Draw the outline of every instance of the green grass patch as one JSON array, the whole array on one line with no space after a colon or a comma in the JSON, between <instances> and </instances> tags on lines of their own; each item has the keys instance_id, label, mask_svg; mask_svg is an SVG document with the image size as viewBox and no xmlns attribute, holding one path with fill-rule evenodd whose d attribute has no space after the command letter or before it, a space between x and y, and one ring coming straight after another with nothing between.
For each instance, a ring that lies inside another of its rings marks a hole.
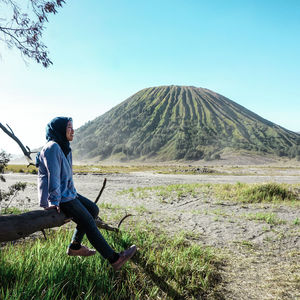
<instances>
[{"instance_id":1,"label":"green grass patch","mask_svg":"<svg viewBox=\"0 0 300 300\"><path fill-rule=\"evenodd\" d=\"M5 172L21 173L32 174L38 174L38 170L35 166L31 166L33 165L27 167L27 165L18 165L10 164L5 167Z\"/></svg>"},{"instance_id":2,"label":"green grass patch","mask_svg":"<svg viewBox=\"0 0 300 300\"><path fill-rule=\"evenodd\" d=\"M269 224L276 225L284 224L287 222L279 218L278 217L276 214L272 213L264 213L258 212L260 213L256 213L246 214L245 217L249 220L264 221Z\"/></svg>"},{"instance_id":3,"label":"green grass patch","mask_svg":"<svg viewBox=\"0 0 300 300\"><path fill-rule=\"evenodd\" d=\"M226 200L235 201L246 203L259 203L263 202L280 203L284 202L287 203L300 203L299 192L299 185L271 183L263 184L247 184L243 183L229 184L202 184L194 183L192 184L177 184L162 186L142 187L126 189L118 193L120 195L128 195L134 198L148 198L155 197L164 203L170 203L174 201L179 201L187 197L191 197L196 198L201 196L204 202L207 197L215 197L217 200L222 201Z\"/></svg>"},{"instance_id":4,"label":"green grass patch","mask_svg":"<svg viewBox=\"0 0 300 300\"><path fill-rule=\"evenodd\" d=\"M20 208L14 207L9 207L6 209L2 208L1 211L0 215L3 214L11 214L16 215L29 211L27 210L21 210Z\"/></svg>"},{"instance_id":5,"label":"green grass patch","mask_svg":"<svg viewBox=\"0 0 300 300\"><path fill-rule=\"evenodd\" d=\"M213 186L213 190L216 196L221 199L227 200L231 200L240 201L245 203L278 202L294 202L299 201L299 194L298 196L299 185L293 185L273 183L259 184L253 184L238 183L234 184L218 184Z\"/></svg>"},{"instance_id":6,"label":"green grass patch","mask_svg":"<svg viewBox=\"0 0 300 300\"><path fill-rule=\"evenodd\" d=\"M114 205L110 203L104 203L102 202L98 204L98 207L104 209L106 209L115 210L123 208L119 205Z\"/></svg>"},{"instance_id":7,"label":"green grass patch","mask_svg":"<svg viewBox=\"0 0 300 300\"><path fill-rule=\"evenodd\" d=\"M300 225L300 219L297 217L293 222L294 225Z\"/></svg>"},{"instance_id":8,"label":"green grass patch","mask_svg":"<svg viewBox=\"0 0 300 300\"><path fill-rule=\"evenodd\" d=\"M179 201L185 197L190 196L196 198L200 191L204 191L207 185L195 184L174 184L172 185L162 186L144 187L132 188L121 191L117 194L124 195L128 195L134 198L145 198L156 197L162 202L169 203L173 201Z\"/></svg>"},{"instance_id":9,"label":"green grass patch","mask_svg":"<svg viewBox=\"0 0 300 300\"><path fill-rule=\"evenodd\" d=\"M65 254L66 248L71 238L72 233L64 229L52 231L47 241L40 239L13 245L7 245L0 250L0 299L118 299L200 299L205 299L207 295L211 293L221 280L217 269L218 261L215 254L210 249L187 243L182 235L172 239L161 233L155 233L149 227L147 230L137 229L134 233L124 232L118 235L104 232L104 236L112 247L119 251L134 243L138 246L138 251L131 262L127 263L119 272L114 272L107 262L98 254L92 257L85 258L69 257Z\"/></svg>"}]
</instances>

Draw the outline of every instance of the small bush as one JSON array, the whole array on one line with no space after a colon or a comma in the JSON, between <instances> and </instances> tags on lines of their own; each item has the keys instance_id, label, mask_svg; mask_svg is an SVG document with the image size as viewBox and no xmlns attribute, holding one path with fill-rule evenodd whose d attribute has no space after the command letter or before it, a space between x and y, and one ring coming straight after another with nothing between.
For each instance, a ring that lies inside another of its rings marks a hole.
<instances>
[{"instance_id":1,"label":"small bush","mask_svg":"<svg viewBox=\"0 0 300 300\"><path fill-rule=\"evenodd\" d=\"M31 174L38 174L38 172L36 168L33 169L29 171Z\"/></svg>"},{"instance_id":2,"label":"small bush","mask_svg":"<svg viewBox=\"0 0 300 300\"><path fill-rule=\"evenodd\" d=\"M240 201L248 203L271 202L291 201L295 201L299 200L297 193L293 188L289 188L289 186L285 184L270 183L264 184L250 184L239 183L235 184L218 185L214 186L214 190L217 196L222 199Z\"/></svg>"},{"instance_id":3,"label":"small bush","mask_svg":"<svg viewBox=\"0 0 300 300\"><path fill-rule=\"evenodd\" d=\"M252 202L260 202L265 201L269 202L278 201L292 200L296 197L295 196L293 192L289 191L287 187L274 183L269 183L267 184L259 185L251 187L244 192L245 196L254 201Z\"/></svg>"}]
</instances>

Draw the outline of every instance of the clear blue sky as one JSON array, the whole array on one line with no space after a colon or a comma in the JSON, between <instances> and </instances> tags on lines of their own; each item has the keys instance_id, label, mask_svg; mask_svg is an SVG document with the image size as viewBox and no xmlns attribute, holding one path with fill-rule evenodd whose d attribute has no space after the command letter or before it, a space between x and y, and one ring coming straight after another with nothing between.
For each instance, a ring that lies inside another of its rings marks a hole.
<instances>
[{"instance_id":1,"label":"clear blue sky","mask_svg":"<svg viewBox=\"0 0 300 300\"><path fill-rule=\"evenodd\" d=\"M175 84L180 85L189 85L208 88L229 98L271 121L293 131L300 131L300 1L254 0L235 1L231 0L193 0L112 1L92 0L88 1L68 0L57 15L51 17L45 32L44 40L48 46L54 65L45 69L31 60L27 66L23 61L17 50L9 50L0 40L0 101L1 105L0 122L9 124L24 143L33 148L44 144L45 125L52 117L64 115L73 117L75 129L100 115L141 89L152 86ZM0 131L0 148L13 153L21 153L14 141L8 138Z\"/></svg>"}]
</instances>

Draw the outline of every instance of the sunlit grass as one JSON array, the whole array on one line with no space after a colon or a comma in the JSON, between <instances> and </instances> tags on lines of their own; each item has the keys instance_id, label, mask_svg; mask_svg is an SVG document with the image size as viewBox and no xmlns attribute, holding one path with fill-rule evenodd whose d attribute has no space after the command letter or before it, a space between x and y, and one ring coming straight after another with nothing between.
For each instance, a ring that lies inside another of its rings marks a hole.
<instances>
[{"instance_id":1,"label":"sunlit grass","mask_svg":"<svg viewBox=\"0 0 300 300\"><path fill-rule=\"evenodd\" d=\"M299 192L299 184L280 184L276 183L256 184L247 184L243 183L229 184L206 184L194 183L192 184L176 184L163 186L143 187L125 189L119 192L120 195L129 195L130 197L141 198L150 198L154 196L164 203L170 203L173 201L179 201L187 197L191 197L197 199L201 195L205 202L205 197L214 197L220 200L227 200L248 203L259 203L263 202L276 203L300 203Z\"/></svg>"},{"instance_id":2,"label":"sunlit grass","mask_svg":"<svg viewBox=\"0 0 300 300\"><path fill-rule=\"evenodd\" d=\"M139 198L146 198L154 196L158 198L162 202L169 202L176 201L188 196L196 197L198 193L202 190L203 186L198 184L174 184L172 185L162 186L144 187L132 188L121 191L118 193L121 195L127 194L132 197Z\"/></svg>"},{"instance_id":3,"label":"sunlit grass","mask_svg":"<svg viewBox=\"0 0 300 300\"><path fill-rule=\"evenodd\" d=\"M245 215L245 219L246 218L249 220L264 221L269 224L273 225L277 225L284 224L287 222L279 218L276 214L272 213L265 213L259 212L257 213L250 213Z\"/></svg>"},{"instance_id":4,"label":"sunlit grass","mask_svg":"<svg viewBox=\"0 0 300 300\"><path fill-rule=\"evenodd\" d=\"M187 243L181 234L172 239L161 233L154 233L151 228L140 228L131 233L125 232L119 235L104 232L105 239L118 251L123 249L134 243L138 246L138 251L131 262L127 263L119 272L114 272L107 262L98 254L92 257L85 258L69 257L65 254L66 248L71 238L71 233L64 229L60 229L52 232L47 241L39 239L14 245L8 245L1 249L0 256L0 299L115 299L190 299L197 298L205 299L207 294L211 292L218 283L220 278L217 268L217 257L210 249Z\"/></svg>"},{"instance_id":5,"label":"sunlit grass","mask_svg":"<svg viewBox=\"0 0 300 300\"><path fill-rule=\"evenodd\" d=\"M22 173L36 174L38 173L38 169L34 166L31 166L33 165L27 167L27 165L18 165L10 164L5 167L5 172Z\"/></svg>"},{"instance_id":6,"label":"sunlit grass","mask_svg":"<svg viewBox=\"0 0 300 300\"><path fill-rule=\"evenodd\" d=\"M227 200L237 200L246 203L252 203L269 202L273 203L288 202L299 202L298 189L299 191L299 185L283 184L274 183L258 184L253 184L237 183L235 184L218 184L213 186L214 191L217 196L222 199Z\"/></svg>"}]
</instances>

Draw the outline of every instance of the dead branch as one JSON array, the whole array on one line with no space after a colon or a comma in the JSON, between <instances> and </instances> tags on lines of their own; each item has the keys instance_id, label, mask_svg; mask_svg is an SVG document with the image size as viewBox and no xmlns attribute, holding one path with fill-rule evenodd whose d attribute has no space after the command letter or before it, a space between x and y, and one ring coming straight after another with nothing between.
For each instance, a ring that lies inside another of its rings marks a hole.
<instances>
[{"instance_id":1,"label":"dead branch","mask_svg":"<svg viewBox=\"0 0 300 300\"><path fill-rule=\"evenodd\" d=\"M13 131L9 125L7 124L6 124L9 129L9 130L3 125L0 122L0 128L9 136L18 144L25 156L28 162L28 166L31 165L35 165L32 160L31 155L33 153L28 146L25 147L21 141L16 137Z\"/></svg>"},{"instance_id":2,"label":"dead branch","mask_svg":"<svg viewBox=\"0 0 300 300\"><path fill-rule=\"evenodd\" d=\"M130 216L132 216L132 214L127 214L126 212L126 214L120 221L118 225L118 229L119 229L123 221Z\"/></svg>"},{"instance_id":3,"label":"dead branch","mask_svg":"<svg viewBox=\"0 0 300 300\"><path fill-rule=\"evenodd\" d=\"M95 203L97 203L100 198L102 194L104 189L106 186L107 179L105 178L103 182L103 185L97 197L96 198Z\"/></svg>"}]
</instances>

